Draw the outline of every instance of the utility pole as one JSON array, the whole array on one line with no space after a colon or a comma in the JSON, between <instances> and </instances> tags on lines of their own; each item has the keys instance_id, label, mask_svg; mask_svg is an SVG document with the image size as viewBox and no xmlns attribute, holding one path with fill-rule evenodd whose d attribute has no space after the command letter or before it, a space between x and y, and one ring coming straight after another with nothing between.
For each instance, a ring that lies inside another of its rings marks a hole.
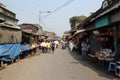
<instances>
[{"instance_id":1,"label":"utility pole","mask_svg":"<svg viewBox=\"0 0 120 80\"><path fill-rule=\"evenodd\" d=\"M42 19L42 18L41 14L46 13L51 13L51 11L42 11L44 12L39 11L39 25L40 23Z\"/></svg>"}]
</instances>

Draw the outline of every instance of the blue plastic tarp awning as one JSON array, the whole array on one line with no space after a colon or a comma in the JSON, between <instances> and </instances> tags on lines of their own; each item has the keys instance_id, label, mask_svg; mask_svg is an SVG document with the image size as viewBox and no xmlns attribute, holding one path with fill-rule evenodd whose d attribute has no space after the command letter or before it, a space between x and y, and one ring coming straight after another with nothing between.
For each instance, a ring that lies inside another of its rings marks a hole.
<instances>
[{"instance_id":1,"label":"blue plastic tarp awning","mask_svg":"<svg viewBox=\"0 0 120 80\"><path fill-rule=\"evenodd\" d=\"M14 58L15 58L20 55L20 43L15 43L13 44L0 44L0 60L6 61L10 61Z\"/></svg>"},{"instance_id":2,"label":"blue plastic tarp awning","mask_svg":"<svg viewBox=\"0 0 120 80\"><path fill-rule=\"evenodd\" d=\"M31 50L30 49L30 47L26 44L21 44L21 48L22 52L27 51Z\"/></svg>"}]
</instances>

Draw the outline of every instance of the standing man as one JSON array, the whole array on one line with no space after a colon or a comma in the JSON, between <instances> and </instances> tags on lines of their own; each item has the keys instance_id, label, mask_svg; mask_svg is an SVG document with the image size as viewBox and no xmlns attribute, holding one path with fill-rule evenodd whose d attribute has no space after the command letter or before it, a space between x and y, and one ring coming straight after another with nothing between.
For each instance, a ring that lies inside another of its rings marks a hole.
<instances>
[{"instance_id":1,"label":"standing man","mask_svg":"<svg viewBox=\"0 0 120 80\"><path fill-rule=\"evenodd\" d=\"M71 40L69 43L70 51L73 51L74 45L74 44Z\"/></svg>"},{"instance_id":2,"label":"standing man","mask_svg":"<svg viewBox=\"0 0 120 80\"><path fill-rule=\"evenodd\" d=\"M86 42L84 40L81 44L82 57L82 59L85 59L87 54L87 47L88 49Z\"/></svg>"}]
</instances>

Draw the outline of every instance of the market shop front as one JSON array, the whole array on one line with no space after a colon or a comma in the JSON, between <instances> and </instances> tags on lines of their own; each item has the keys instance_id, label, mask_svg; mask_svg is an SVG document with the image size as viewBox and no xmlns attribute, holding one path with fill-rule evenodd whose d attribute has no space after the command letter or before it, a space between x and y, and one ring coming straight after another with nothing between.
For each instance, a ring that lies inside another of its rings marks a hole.
<instances>
[{"instance_id":1,"label":"market shop front","mask_svg":"<svg viewBox=\"0 0 120 80\"><path fill-rule=\"evenodd\" d=\"M87 32L88 34L89 32L89 34L90 50L92 54L94 54L98 51L108 49L112 50L111 51L111 53L115 53L115 56L119 55L119 38L120 34L119 36L120 28L119 30L120 24L120 17L119 19L120 15L120 1L118 0L110 0L112 1L110 4L108 0L104 0L104 1L101 8L92 15L85 20L82 24L83 28L86 28ZM106 3L108 4L105 8L104 5L105 7L104 3Z\"/></svg>"},{"instance_id":2,"label":"market shop front","mask_svg":"<svg viewBox=\"0 0 120 80\"><path fill-rule=\"evenodd\" d=\"M115 69L119 66L118 64L116 68L116 63L117 65L120 59L120 44L119 46L120 42L120 0L104 0L104 1L101 8L92 15L85 20L81 25L83 26L81 27L86 29L86 33L89 34L88 37L88 38L90 45L90 54L92 54L92 57L95 58L96 58L98 64L103 65L109 70L109 66L111 66L111 62L113 64L115 68L114 71L115 72L120 69ZM104 4L106 3L107 5Z\"/></svg>"},{"instance_id":3,"label":"market shop front","mask_svg":"<svg viewBox=\"0 0 120 80\"><path fill-rule=\"evenodd\" d=\"M95 37L91 39L94 40L94 44L96 42L98 46L99 44L98 50L94 51L96 53L98 51L102 51L100 50L104 51L103 50L107 52L105 53L107 54L101 55L105 57L106 56L111 56L111 55L116 57L118 60L119 51L119 47L120 41L119 43L120 37L120 32L119 34L120 30L119 29L120 25L119 23L120 21L114 22L113 23L113 19L115 19L115 16L114 18L110 18L113 16L109 16L107 15L106 17L106 15L96 20L95 25L95 29L91 32L93 33L92 38L93 36ZM107 53L108 52L110 53Z\"/></svg>"}]
</instances>

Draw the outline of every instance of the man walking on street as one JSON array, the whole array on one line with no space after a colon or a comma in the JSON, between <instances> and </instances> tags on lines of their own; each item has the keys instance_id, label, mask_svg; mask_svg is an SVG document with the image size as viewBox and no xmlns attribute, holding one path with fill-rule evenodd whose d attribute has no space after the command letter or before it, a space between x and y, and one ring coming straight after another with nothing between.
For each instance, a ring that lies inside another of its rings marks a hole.
<instances>
[{"instance_id":1,"label":"man walking on street","mask_svg":"<svg viewBox=\"0 0 120 80\"><path fill-rule=\"evenodd\" d=\"M51 52L51 44L49 40L46 44L47 46L47 52Z\"/></svg>"},{"instance_id":2,"label":"man walking on street","mask_svg":"<svg viewBox=\"0 0 120 80\"><path fill-rule=\"evenodd\" d=\"M44 40L41 44L42 49L42 53L45 53L46 51L46 44Z\"/></svg>"},{"instance_id":3,"label":"man walking on street","mask_svg":"<svg viewBox=\"0 0 120 80\"><path fill-rule=\"evenodd\" d=\"M55 44L53 40L51 43L52 53L54 53L55 48Z\"/></svg>"}]
</instances>

